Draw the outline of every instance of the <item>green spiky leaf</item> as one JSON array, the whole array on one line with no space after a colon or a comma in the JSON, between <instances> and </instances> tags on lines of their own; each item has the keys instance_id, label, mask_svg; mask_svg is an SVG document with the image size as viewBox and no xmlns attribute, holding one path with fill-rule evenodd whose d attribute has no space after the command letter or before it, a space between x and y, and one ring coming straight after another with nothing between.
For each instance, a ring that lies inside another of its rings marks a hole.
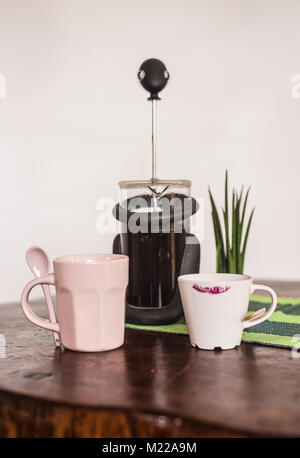
<instances>
[{"instance_id":1,"label":"green spiky leaf","mask_svg":"<svg viewBox=\"0 0 300 458\"><path fill-rule=\"evenodd\" d=\"M220 220L217 208L210 189L209 193L212 210L212 215L216 247L216 266L217 272L243 273L244 262L248 238L254 211L253 209L249 218L245 234L243 244L242 243L244 224L250 187L248 188L243 203L243 196L244 186L242 186L239 195L234 188L232 193L231 214L231 229L229 225L228 184L228 172L226 169L225 178L225 198L224 207L222 211L224 227L224 238Z\"/></svg>"},{"instance_id":2,"label":"green spiky leaf","mask_svg":"<svg viewBox=\"0 0 300 458\"><path fill-rule=\"evenodd\" d=\"M247 227L243 244L243 247L241 255L241 260L242 270L244 266L245 255L247 246L247 245L249 233L253 216L255 209L256 208L253 208L250 215L248 222Z\"/></svg>"}]
</instances>

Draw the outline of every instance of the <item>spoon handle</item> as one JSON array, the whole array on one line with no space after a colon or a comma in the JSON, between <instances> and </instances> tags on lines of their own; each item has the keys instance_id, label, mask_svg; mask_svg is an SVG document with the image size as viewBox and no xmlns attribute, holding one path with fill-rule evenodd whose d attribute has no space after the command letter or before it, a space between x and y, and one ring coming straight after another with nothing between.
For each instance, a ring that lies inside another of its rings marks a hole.
<instances>
[{"instance_id":1,"label":"spoon handle","mask_svg":"<svg viewBox=\"0 0 300 458\"><path fill-rule=\"evenodd\" d=\"M42 287L47 305L48 309L50 322L55 323L57 322L55 311L50 292L50 289L48 285L42 285ZM59 334L55 332L53 332L53 336L55 344L58 348L61 345L60 340Z\"/></svg>"}]
</instances>

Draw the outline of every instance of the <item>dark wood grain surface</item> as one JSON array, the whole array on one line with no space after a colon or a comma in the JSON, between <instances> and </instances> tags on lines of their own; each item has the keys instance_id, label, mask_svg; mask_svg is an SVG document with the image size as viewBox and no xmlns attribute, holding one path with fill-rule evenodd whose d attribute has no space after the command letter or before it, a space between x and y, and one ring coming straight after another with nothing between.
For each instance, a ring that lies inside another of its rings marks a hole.
<instances>
[{"instance_id":1,"label":"dark wood grain surface","mask_svg":"<svg viewBox=\"0 0 300 458\"><path fill-rule=\"evenodd\" d=\"M126 329L125 346L114 351L99 353L81 353L54 349L51 334L34 326L24 318L19 304L0 305L0 332L6 336L6 357L0 359L0 437L138 437L170 437L197 436L201 437L288 436L300 436L300 359L293 359L290 350L251 344L243 344L238 348L228 351L202 351L191 347L187 336L157 333ZM266 282L281 295L300 297L300 283ZM34 307L37 312L45 315L45 306L40 304Z\"/></svg>"}]
</instances>

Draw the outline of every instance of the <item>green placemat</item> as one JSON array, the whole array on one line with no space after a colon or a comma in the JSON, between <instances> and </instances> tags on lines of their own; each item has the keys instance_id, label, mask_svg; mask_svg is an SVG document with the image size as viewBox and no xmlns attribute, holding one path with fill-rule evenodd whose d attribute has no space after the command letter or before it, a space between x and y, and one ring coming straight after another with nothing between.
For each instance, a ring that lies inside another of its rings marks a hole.
<instances>
[{"instance_id":1,"label":"green placemat","mask_svg":"<svg viewBox=\"0 0 300 458\"><path fill-rule=\"evenodd\" d=\"M269 319L262 323L245 330L242 337L242 341L252 343L290 348L295 347L299 347L300 341L300 298L293 298L279 297L276 310ZM127 327L143 330L179 334L188 334L187 326L183 315L178 322L170 325L149 326L126 324ZM267 296L253 294L251 297L249 307L248 314L257 310L266 304L267 306L271 303L271 299Z\"/></svg>"}]
</instances>

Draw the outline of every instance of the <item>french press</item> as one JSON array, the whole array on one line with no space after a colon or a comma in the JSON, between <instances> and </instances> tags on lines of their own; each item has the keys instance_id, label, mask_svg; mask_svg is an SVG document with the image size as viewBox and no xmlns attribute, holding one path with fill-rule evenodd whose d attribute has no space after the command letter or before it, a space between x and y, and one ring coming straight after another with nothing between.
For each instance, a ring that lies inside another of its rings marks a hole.
<instances>
[{"instance_id":1,"label":"french press","mask_svg":"<svg viewBox=\"0 0 300 458\"><path fill-rule=\"evenodd\" d=\"M142 86L151 94L148 99L152 105L152 178L148 180L124 181L119 182L121 201L114 207L113 214L120 223L120 234L115 237L113 244L113 252L129 256L129 282L126 295L126 321L130 323L149 325L155 325L172 323L177 321L183 313L177 279L179 275L199 272L200 258L200 245L197 237L189 232L190 218L198 209L198 203L191 195L191 182L187 180L162 180L157 178L156 131L156 114L160 91L165 87L169 79L169 73L161 60L152 58L143 62L137 74Z\"/></svg>"}]
</instances>

